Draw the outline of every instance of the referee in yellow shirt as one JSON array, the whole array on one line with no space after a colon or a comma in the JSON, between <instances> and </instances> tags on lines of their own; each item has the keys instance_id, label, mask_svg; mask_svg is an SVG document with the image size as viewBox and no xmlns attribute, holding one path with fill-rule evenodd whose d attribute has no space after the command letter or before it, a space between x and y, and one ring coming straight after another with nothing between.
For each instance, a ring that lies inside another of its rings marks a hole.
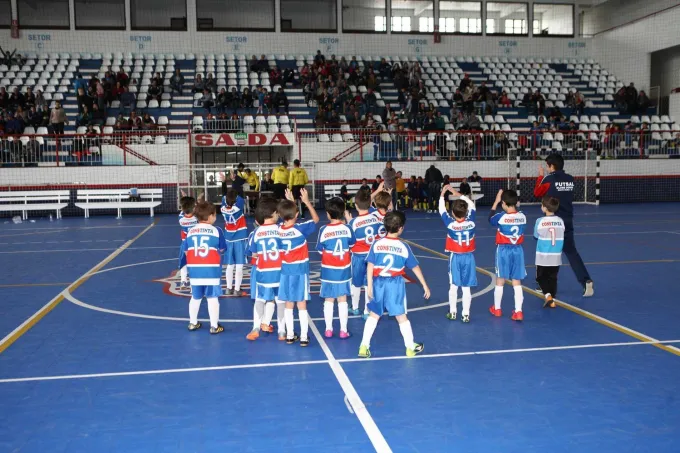
<instances>
[{"instance_id":1,"label":"referee in yellow shirt","mask_svg":"<svg viewBox=\"0 0 680 453\"><path fill-rule=\"evenodd\" d=\"M288 186L289 182L289 175L288 164L286 160L283 160L280 166L273 169L271 176L273 181L273 186L274 195L276 199L280 200L285 198L285 191Z\"/></svg>"},{"instance_id":2,"label":"referee in yellow shirt","mask_svg":"<svg viewBox=\"0 0 680 453\"><path fill-rule=\"evenodd\" d=\"M300 217L304 219L304 212L305 206L300 201L301 188L302 190L308 182L308 176L306 170L302 168L299 159L294 159L294 168L290 173L288 185L292 192L295 199L298 204L298 208L300 212Z\"/></svg>"},{"instance_id":3,"label":"referee in yellow shirt","mask_svg":"<svg viewBox=\"0 0 680 453\"><path fill-rule=\"evenodd\" d=\"M402 202L406 194L406 185L401 171L398 171L395 182L395 188L397 196L397 206L393 207L396 211L400 202Z\"/></svg>"}]
</instances>

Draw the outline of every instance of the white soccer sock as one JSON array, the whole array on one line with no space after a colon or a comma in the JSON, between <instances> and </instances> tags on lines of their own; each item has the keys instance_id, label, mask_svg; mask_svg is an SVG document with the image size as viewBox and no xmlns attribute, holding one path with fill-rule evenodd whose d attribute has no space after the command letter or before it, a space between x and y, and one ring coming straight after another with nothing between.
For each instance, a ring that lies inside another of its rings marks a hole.
<instances>
[{"instance_id":1,"label":"white soccer sock","mask_svg":"<svg viewBox=\"0 0 680 453\"><path fill-rule=\"evenodd\" d=\"M240 291L243 278L243 264L239 264L235 265L235 279L234 288L236 291Z\"/></svg>"},{"instance_id":2,"label":"white soccer sock","mask_svg":"<svg viewBox=\"0 0 680 453\"><path fill-rule=\"evenodd\" d=\"M352 307L353 310L357 310L359 309L361 293L361 287L356 287L353 285L351 285L351 289Z\"/></svg>"},{"instance_id":3,"label":"white soccer sock","mask_svg":"<svg viewBox=\"0 0 680 453\"><path fill-rule=\"evenodd\" d=\"M276 302L277 322L278 332L279 336L286 334L286 330L287 326L285 318L285 311L286 313L285 303L277 300ZM291 329L291 333L293 332ZM291 311L292 313L292 308Z\"/></svg>"},{"instance_id":4,"label":"white soccer sock","mask_svg":"<svg viewBox=\"0 0 680 453\"><path fill-rule=\"evenodd\" d=\"M365 323L363 335L361 345L363 346L370 347L370 342L374 332L377 326L378 321L375 317L369 316Z\"/></svg>"},{"instance_id":5,"label":"white soccer sock","mask_svg":"<svg viewBox=\"0 0 680 453\"><path fill-rule=\"evenodd\" d=\"M338 310L340 321L340 332L347 332L348 316L348 302L338 302Z\"/></svg>"},{"instance_id":6,"label":"white soccer sock","mask_svg":"<svg viewBox=\"0 0 680 453\"><path fill-rule=\"evenodd\" d=\"M197 299L191 298L189 306L190 323L193 324L197 324L198 320L198 316L201 302L201 299Z\"/></svg>"},{"instance_id":7,"label":"white soccer sock","mask_svg":"<svg viewBox=\"0 0 680 453\"><path fill-rule=\"evenodd\" d=\"M472 298L471 291L470 287L463 287L462 290L462 307L463 305L462 314L464 315L468 315L469 317Z\"/></svg>"},{"instance_id":8,"label":"white soccer sock","mask_svg":"<svg viewBox=\"0 0 680 453\"><path fill-rule=\"evenodd\" d=\"M207 300L208 304L208 308L211 327L215 328L218 326L219 318L220 307L219 303L218 298L208 298Z\"/></svg>"},{"instance_id":9,"label":"white soccer sock","mask_svg":"<svg viewBox=\"0 0 680 453\"><path fill-rule=\"evenodd\" d=\"M406 321L399 324L399 327L404 340L404 344L407 349L414 349L415 344L414 341L414 337L410 321Z\"/></svg>"},{"instance_id":10,"label":"white soccer sock","mask_svg":"<svg viewBox=\"0 0 680 453\"><path fill-rule=\"evenodd\" d=\"M233 287L234 270L235 266L233 265L227 265L226 270L225 276L226 284L227 289L231 290Z\"/></svg>"},{"instance_id":11,"label":"white soccer sock","mask_svg":"<svg viewBox=\"0 0 680 453\"><path fill-rule=\"evenodd\" d=\"M325 301L323 310L324 316L325 326L325 330L333 330L333 324L332 326L333 318L333 302Z\"/></svg>"},{"instance_id":12,"label":"white soccer sock","mask_svg":"<svg viewBox=\"0 0 680 453\"><path fill-rule=\"evenodd\" d=\"M285 308L284 314L285 321L285 325L287 334L287 338L292 339L294 336L294 308ZM281 304L282 306L285 304Z\"/></svg>"},{"instance_id":13,"label":"white soccer sock","mask_svg":"<svg viewBox=\"0 0 680 453\"><path fill-rule=\"evenodd\" d=\"M309 322L309 318L308 313L306 309L302 310L298 309L300 324L300 340L308 340Z\"/></svg>"},{"instance_id":14,"label":"white soccer sock","mask_svg":"<svg viewBox=\"0 0 680 453\"><path fill-rule=\"evenodd\" d=\"M494 306L497 310L501 309L501 305L503 293L503 286L495 286L494 291Z\"/></svg>"},{"instance_id":15,"label":"white soccer sock","mask_svg":"<svg viewBox=\"0 0 680 453\"><path fill-rule=\"evenodd\" d=\"M253 330L259 330L262 323L262 319L265 311L265 301L261 300L255 300L253 308Z\"/></svg>"},{"instance_id":16,"label":"white soccer sock","mask_svg":"<svg viewBox=\"0 0 680 453\"><path fill-rule=\"evenodd\" d=\"M523 301L523 291L521 286L515 286L513 287L514 291L515 311L516 312L520 312L522 311Z\"/></svg>"},{"instance_id":17,"label":"white soccer sock","mask_svg":"<svg viewBox=\"0 0 680 453\"><path fill-rule=\"evenodd\" d=\"M449 297L449 305L450 313L456 313L457 311L457 295L458 287L451 283L448 295Z\"/></svg>"},{"instance_id":18,"label":"white soccer sock","mask_svg":"<svg viewBox=\"0 0 680 453\"><path fill-rule=\"evenodd\" d=\"M274 302L267 302L265 305L264 311L264 315L262 319L261 324L270 325L273 317L275 308L276 306Z\"/></svg>"},{"instance_id":19,"label":"white soccer sock","mask_svg":"<svg viewBox=\"0 0 680 453\"><path fill-rule=\"evenodd\" d=\"M184 282L187 281L188 277L188 273L187 266L184 266L180 268L180 282Z\"/></svg>"}]
</instances>

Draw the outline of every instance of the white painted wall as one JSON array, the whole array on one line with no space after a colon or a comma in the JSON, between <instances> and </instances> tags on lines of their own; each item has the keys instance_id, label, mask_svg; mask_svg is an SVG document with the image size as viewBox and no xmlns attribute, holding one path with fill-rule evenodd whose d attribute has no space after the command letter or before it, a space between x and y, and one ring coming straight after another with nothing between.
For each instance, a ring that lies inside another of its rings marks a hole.
<instances>
[{"instance_id":1,"label":"white painted wall","mask_svg":"<svg viewBox=\"0 0 680 453\"><path fill-rule=\"evenodd\" d=\"M586 35L593 35L608 29L619 26L678 4L677 0L609 0L591 8L584 9L583 20L583 33ZM650 32L656 29L649 29Z\"/></svg>"},{"instance_id":2,"label":"white painted wall","mask_svg":"<svg viewBox=\"0 0 680 453\"><path fill-rule=\"evenodd\" d=\"M125 2L122 0L75 0L75 18L77 27L125 27Z\"/></svg>"},{"instance_id":3,"label":"white painted wall","mask_svg":"<svg viewBox=\"0 0 680 453\"><path fill-rule=\"evenodd\" d=\"M652 53L651 64L651 86L659 86L660 90L661 96L668 96L673 89L680 87L680 45L675 47Z\"/></svg>"}]
</instances>

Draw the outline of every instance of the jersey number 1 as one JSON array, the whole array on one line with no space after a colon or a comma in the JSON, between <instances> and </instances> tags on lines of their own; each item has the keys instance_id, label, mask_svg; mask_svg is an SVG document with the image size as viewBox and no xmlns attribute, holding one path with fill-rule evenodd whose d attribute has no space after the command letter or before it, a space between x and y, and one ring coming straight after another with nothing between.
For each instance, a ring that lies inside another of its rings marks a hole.
<instances>
[{"instance_id":1,"label":"jersey number 1","mask_svg":"<svg viewBox=\"0 0 680 453\"><path fill-rule=\"evenodd\" d=\"M465 237L465 246L469 246L470 242L470 233L469 231L466 231L462 232L456 232L458 245L461 246L463 245L463 234Z\"/></svg>"}]
</instances>

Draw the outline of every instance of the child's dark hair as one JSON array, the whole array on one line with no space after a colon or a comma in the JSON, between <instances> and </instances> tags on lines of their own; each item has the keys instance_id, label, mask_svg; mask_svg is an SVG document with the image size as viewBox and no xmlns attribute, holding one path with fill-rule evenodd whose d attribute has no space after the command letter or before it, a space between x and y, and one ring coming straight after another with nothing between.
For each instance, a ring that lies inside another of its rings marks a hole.
<instances>
[{"instance_id":1,"label":"child's dark hair","mask_svg":"<svg viewBox=\"0 0 680 453\"><path fill-rule=\"evenodd\" d=\"M188 196L187 196L180 198L180 203L181 209L183 213L188 215L193 214L196 204L196 199L192 197Z\"/></svg>"},{"instance_id":2,"label":"child's dark hair","mask_svg":"<svg viewBox=\"0 0 680 453\"><path fill-rule=\"evenodd\" d=\"M348 180L344 179L342 181L343 186L344 185L348 184Z\"/></svg>"},{"instance_id":3,"label":"child's dark hair","mask_svg":"<svg viewBox=\"0 0 680 453\"><path fill-rule=\"evenodd\" d=\"M546 165L554 167L556 171L563 170L564 166L564 160L563 156L557 153L551 153L545 158Z\"/></svg>"},{"instance_id":4,"label":"child's dark hair","mask_svg":"<svg viewBox=\"0 0 680 453\"><path fill-rule=\"evenodd\" d=\"M259 199L255 211L255 219L259 225L263 225L266 220L272 218L277 211L277 201L270 197L264 197Z\"/></svg>"},{"instance_id":5,"label":"child's dark hair","mask_svg":"<svg viewBox=\"0 0 680 453\"><path fill-rule=\"evenodd\" d=\"M391 211L385 215L383 222L387 233L398 233L399 229L403 228L405 224L406 219L404 214L400 211Z\"/></svg>"},{"instance_id":6,"label":"child's dark hair","mask_svg":"<svg viewBox=\"0 0 680 453\"><path fill-rule=\"evenodd\" d=\"M464 200L458 199L453 202L452 210L453 214L456 219L463 219L467 217L468 211L468 205Z\"/></svg>"},{"instance_id":7,"label":"child's dark hair","mask_svg":"<svg viewBox=\"0 0 680 453\"><path fill-rule=\"evenodd\" d=\"M392 202L392 196L387 192L382 191L376 195L374 199L374 203L377 209L387 210Z\"/></svg>"},{"instance_id":8,"label":"child's dark hair","mask_svg":"<svg viewBox=\"0 0 680 453\"><path fill-rule=\"evenodd\" d=\"M330 219L335 220L341 220L344 218L345 208L345 203L341 198L335 197L330 199L325 202L325 210L330 218Z\"/></svg>"},{"instance_id":9,"label":"child's dark hair","mask_svg":"<svg viewBox=\"0 0 680 453\"><path fill-rule=\"evenodd\" d=\"M209 220L210 216L215 214L216 212L215 206L211 203L204 200L202 200L195 204L194 214L198 220L204 222Z\"/></svg>"},{"instance_id":10,"label":"child's dark hair","mask_svg":"<svg viewBox=\"0 0 680 453\"><path fill-rule=\"evenodd\" d=\"M366 190L359 190L355 196L355 204L357 209L364 211L370 209L371 200L371 196L370 191Z\"/></svg>"},{"instance_id":11,"label":"child's dark hair","mask_svg":"<svg viewBox=\"0 0 680 453\"><path fill-rule=\"evenodd\" d=\"M515 190L507 189L509 190L504 190L501 197L502 202L505 203L506 206L511 207L515 207L519 201L518 198L517 192Z\"/></svg>"},{"instance_id":12,"label":"child's dark hair","mask_svg":"<svg viewBox=\"0 0 680 453\"><path fill-rule=\"evenodd\" d=\"M236 201L238 194L238 192L234 189L229 189L226 194L225 196L226 204L230 207L234 205Z\"/></svg>"},{"instance_id":13,"label":"child's dark hair","mask_svg":"<svg viewBox=\"0 0 680 453\"><path fill-rule=\"evenodd\" d=\"M279 202L277 209L279 216L285 221L292 220L296 218L298 212L297 205L294 201L289 200L285 199Z\"/></svg>"},{"instance_id":14,"label":"child's dark hair","mask_svg":"<svg viewBox=\"0 0 680 453\"><path fill-rule=\"evenodd\" d=\"M560 203L558 198L552 197L547 195L542 198L541 202L543 207L549 212L555 214L559 208L560 204Z\"/></svg>"}]
</instances>

